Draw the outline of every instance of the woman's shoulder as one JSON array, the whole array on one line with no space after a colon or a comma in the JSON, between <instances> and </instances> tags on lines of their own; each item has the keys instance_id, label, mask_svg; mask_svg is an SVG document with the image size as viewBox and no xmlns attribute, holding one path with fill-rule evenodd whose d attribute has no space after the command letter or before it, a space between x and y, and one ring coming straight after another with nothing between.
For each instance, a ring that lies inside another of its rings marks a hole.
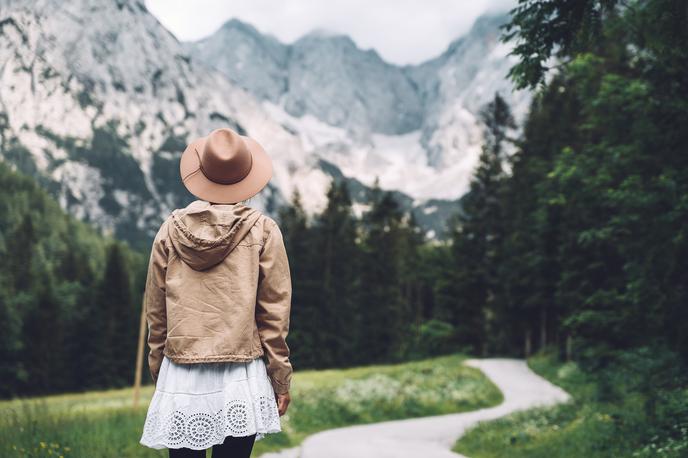
<instances>
[{"instance_id":1,"label":"woman's shoulder","mask_svg":"<svg viewBox=\"0 0 688 458\"><path fill-rule=\"evenodd\" d=\"M161 242L168 238L168 227L170 223L171 217L172 215L170 214L162 221L154 237L154 242Z\"/></svg>"},{"instance_id":2,"label":"woman's shoulder","mask_svg":"<svg viewBox=\"0 0 688 458\"><path fill-rule=\"evenodd\" d=\"M277 221L273 218L266 214L262 213L260 219L262 219L263 225L266 230L271 230L276 228L279 229L279 227Z\"/></svg>"},{"instance_id":3,"label":"woman's shoulder","mask_svg":"<svg viewBox=\"0 0 688 458\"><path fill-rule=\"evenodd\" d=\"M179 212L184 210L184 208L177 208L170 211L167 215L162 221L154 237L153 244L159 243L166 247L172 244L171 238L171 234L174 230L175 221L175 217Z\"/></svg>"},{"instance_id":4,"label":"woman's shoulder","mask_svg":"<svg viewBox=\"0 0 688 458\"><path fill-rule=\"evenodd\" d=\"M280 232L279 226L276 220L270 216L262 212L261 213L254 226L261 234L262 243L264 244L270 235L276 232Z\"/></svg>"},{"instance_id":5,"label":"woman's shoulder","mask_svg":"<svg viewBox=\"0 0 688 458\"><path fill-rule=\"evenodd\" d=\"M264 226L267 231L270 231L281 232L280 224L279 224L278 220L268 215L264 214L263 213Z\"/></svg>"}]
</instances>

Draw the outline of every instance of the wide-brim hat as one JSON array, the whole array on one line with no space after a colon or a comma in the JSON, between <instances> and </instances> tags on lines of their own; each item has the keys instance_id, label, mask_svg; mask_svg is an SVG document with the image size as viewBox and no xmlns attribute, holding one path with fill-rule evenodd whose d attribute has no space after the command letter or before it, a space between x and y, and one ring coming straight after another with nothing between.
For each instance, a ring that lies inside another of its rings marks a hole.
<instances>
[{"instance_id":1,"label":"wide-brim hat","mask_svg":"<svg viewBox=\"0 0 688 458\"><path fill-rule=\"evenodd\" d=\"M180 159L180 173L183 184L192 194L203 200L218 203L235 203L248 199L262 190L267 184L272 176L272 162L263 147L255 140L247 136L241 135L229 128L221 128L213 131L207 136L195 139L187 146Z\"/></svg>"}]
</instances>

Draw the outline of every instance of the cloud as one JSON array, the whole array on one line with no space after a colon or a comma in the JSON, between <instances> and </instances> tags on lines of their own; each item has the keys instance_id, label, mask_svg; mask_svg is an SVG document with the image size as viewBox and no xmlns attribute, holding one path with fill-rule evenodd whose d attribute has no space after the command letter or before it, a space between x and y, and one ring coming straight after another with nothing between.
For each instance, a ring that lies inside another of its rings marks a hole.
<instances>
[{"instance_id":1,"label":"cloud","mask_svg":"<svg viewBox=\"0 0 688 458\"><path fill-rule=\"evenodd\" d=\"M386 60L398 64L417 63L440 54L452 40L464 34L478 16L486 12L497 12L506 11L515 5L515 0L331 0L324 1L308 0L200 0L146 0L146 7L178 38L183 41L197 40L214 33L227 19L236 18L254 25L261 32L271 34L281 41L290 43L316 28L348 35L363 49L373 48Z\"/></svg>"}]
</instances>

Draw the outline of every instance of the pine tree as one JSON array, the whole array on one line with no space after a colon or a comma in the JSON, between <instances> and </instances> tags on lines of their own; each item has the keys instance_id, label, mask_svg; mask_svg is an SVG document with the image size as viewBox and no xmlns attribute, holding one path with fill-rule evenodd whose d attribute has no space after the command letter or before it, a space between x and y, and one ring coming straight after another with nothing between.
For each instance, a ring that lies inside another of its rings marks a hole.
<instances>
[{"instance_id":1,"label":"pine tree","mask_svg":"<svg viewBox=\"0 0 688 458\"><path fill-rule=\"evenodd\" d=\"M55 293L55 281L48 269L42 269L38 275L40 279L36 286L35 300L25 312L22 334L24 341L22 360L25 364L27 374L23 393L43 394L63 390L66 384L63 376L65 367L65 355L63 351L64 333L62 309Z\"/></svg>"},{"instance_id":2,"label":"pine tree","mask_svg":"<svg viewBox=\"0 0 688 458\"><path fill-rule=\"evenodd\" d=\"M314 264L315 260L312 237L313 233L306 214L301 202L301 196L297 188L293 194L290 204L282 207L279 212L280 227L282 231L289 260L292 282L292 303L288 344L292 353L291 361L295 367L308 368L317 367L320 360L316 338L318 331L316 319L319 305L319 285L315 276L317 269Z\"/></svg>"},{"instance_id":3,"label":"pine tree","mask_svg":"<svg viewBox=\"0 0 688 458\"><path fill-rule=\"evenodd\" d=\"M404 302L407 304L405 314L409 319L408 323L418 327L426 317L423 302L423 288L429 280L425 275L428 272L421 256L421 252L425 239L422 229L418 226L414 214L411 212L403 219L401 228L402 234L402 260L401 265L400 280Z\"/></svg>"},{"instance_id":4,"label":"pine tree","mask_svg":"<svg viewBox=\"0 0 688 458\"><path fill-rule=\"evenodd\" d=\"M402 222L403 214L390 192L383 192L376 181L373 191L371 208L364 216L363 250L361 270L360 333L357 342L359 347L357 352L363 363L378 362L389 360L398 353L404 338L408 337L406 323L408 311L403 297L400 278L402 272L403 240Z\"/></svg>"},{"instance_id":5,"label":"pine tree","mask_svg":"<svg viewBox=\"0 0 688 458\"><path fill-rule=\"evenodd\" d=\"M319 255L314 264L318 267L317 276L321 287L318 299L319 304L317 313L318 325L319 348L324 359L322 363L329 366L350 364L356 352L354 344L357 336L358 274L360 254L356 243L357 235L357 225L352 212L352 203L346 183L333 180L327 193L328 203L323 212L315 218L313 229L313 240L315 252Z\"/></svg>"},{"instance_id":6,"label":"pine tree","mask_svg":"<svg viewBox=\"0 0 688 458\"><path fill-rule=\"evenodd\" d=\"M511 343L516 347L521 346L525 355L533 352L547 344L556 341L556 334L562 338L560 344L564 344L569 332L559 326L562 312L556 297L556 291L561 269L559 261L560 239L564 228L561 221L562 201L549 176L558 152L568 145L576 145L575 129L579 122L579 104L575 93L563 77L555 77L549 86L534 97L516 153L510 159L512 173L507 182L504 196L503 215L507 235L503 244L503 253L499 276L503 285L501 300L509 311L509 321L514 332Z\"/></svg>"},{"instance_id":7,"label":"pine tree","mask_svg":"<svg viewBox=\"0 0 688 458\"><path fill-rule=\"evenodd\" d=\"M125 257L121 242L113 242L108 249L106 267L99 291L100 295L99 305L104 308L107 324L104 330L106 334L108 359L110 363L109 378L112 386L125 386L133 381L139 316L136 311L132 295L131 282L128 263Z\"/></svg>"},{"instance_id":8,"label":"pine tree","mask_svg":"<svg viewBox=\"0 0 688 458\"><path fill-rule=\"evenodd\" d=\"M504 144L509 130L516 126L508 106L498 92L492 101L480 112L485 126L485 138L477 169L471 182L469 192L462 200L462 211L458 216L453 235L453 246L456 270L451 279L455 283L452 287L456 309L453 317L461 343L472 350L487 354L490 344L502 350L504 342L497 334L498 330L496 324L499 314L505 312L496 301L499 285L498 270L504 233L502 201L505 176L503 164L505 159Z\"/></svg>"}]
</instances>

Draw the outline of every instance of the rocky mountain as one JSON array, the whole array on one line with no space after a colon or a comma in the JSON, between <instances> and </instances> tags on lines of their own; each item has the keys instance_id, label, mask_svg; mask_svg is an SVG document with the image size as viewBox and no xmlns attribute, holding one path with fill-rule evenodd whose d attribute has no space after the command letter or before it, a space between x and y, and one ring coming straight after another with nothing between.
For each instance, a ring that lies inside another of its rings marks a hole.
<instances>
[{"instance_id":1,"label":"rocky mountain","mask_svg":"<svg viewBox=\"0 0 688 458\"><path fill-rule=\"evenodd\" d=\"M404 208L412 209L427 230L437 232L463 192L480 144L480 127L474 115L481 102L490 98L494 88L508 87L500 70L509 66L496 40L498 19L483 19L484 29L476 28L437 58L418 66L400 67L385 62L376 52L360 50L349 37L313 32L288 46L240 21L230 21L214 35L198 43L180 44L147 10L140 0L0 0L0 159L33 176L58 199L62 207L74 215L145 249L164 215L195 198L180 185L178 166L180 154L189 140L220 126L230 126L259 140L275 160L275 174L268 190L251 203L272 213L299 187L308 211L318 211L325 202L325 191L332 178L351 182L357 212L365 208L371 184L379 176L381 187L394 190Z\"/></svg>"},{"instance_id":2,"label":"rocky mountain","mask_svg":"<svg viewBox=\"0 0 688 458\"><path fill-rule=\"evenodd\" d=\"M281 44L272 36L263 35L250 25L234 19L228 22L216 33L205 39L187 46L189 53L224 73L229 79L260 98L283 105L289 114L296 117L312 115L330 125L343 128L354 135L361 134L363 140L370 131L393 135L409 132L417 128L423 119L422 103L413 81L406 76L402 68L386 63L375 50L363 51L347 36L318 31L311 32L290 45Z\"/></svg>"},{"instance_id":3,"label":"rocky mountain","mask_svg":"<svg viewBox=\"0 0 688 458\"><path fill-rule=\"evenodd\" d=\"M530 99L527 92L513 92L506 75L513 62L508 55L510 47L499 42L499 26L507 20L506 15L487 15L479 18L468 33L451 43L444 53L419 65L399 66L386 62L373 50L361 50L349 37L317 31L310 33L291 44L285 44L236 19L231 20L208 38L185 45L190 54L223 73L234 83L256 96L277 120L300 136L307 151L339 167L346 176L355 177L369 185L378 177L383 188L400 190L418 201L432 198L456 199L465 192L482 143L482 128L478 116L480 109L499 91L511 105L518 120L524 116Z\"/></svg>"},{"instance_id":4,"label":"rocky mountain","mask_svg":"<svg viewBox=\"0 0 688 458\"><path fill-rule=\"evenodd\" d=\"M254 97L234 85L219 73L201 69L191 61L178 41L138 1L42 0L36 1L0 0L0 149L3 159L37 178L69 212L123 239L146 246L165 215L173 208L184 205L194 198L181 186L179 178L179 157L188 140L222 126L228 126L259 139L275 159L275 178L267 191L254 201L254 205L273 211L290 191L294 180L310 183L318 189L324 189L330 178L305 156L299 139L270 117Z\"/></svg>"}]
</instances>

